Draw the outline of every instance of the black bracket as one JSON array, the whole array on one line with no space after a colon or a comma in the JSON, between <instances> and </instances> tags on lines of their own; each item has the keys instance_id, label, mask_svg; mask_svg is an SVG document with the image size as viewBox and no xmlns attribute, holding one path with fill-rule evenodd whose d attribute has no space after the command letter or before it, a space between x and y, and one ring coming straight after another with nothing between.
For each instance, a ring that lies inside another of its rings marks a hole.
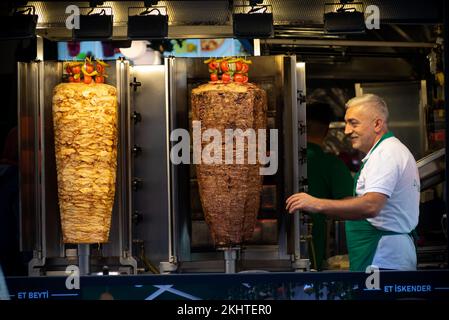
<instances>
[{"instance_id":1,"label":"black bracket","mask_svg":"<svg viewBox=\"0 0 449 320\"><path fill-rule=\"evenodd\" d=\"M301 103L305 103L306 101L306 97L302 92L302 90L297 90L297 101Z\"/></svg>"},{"instance_id":2,"label":"black bracket","mask_svg":"<svg viewBox=\"0 0 449 320\"><path fill-rule=\"evenodd\" d=\"M300 189L306 187L308 184L308 179L302 176L301 177L299 180L299 185Z\"/></svg>"},{"instance_id":3,"label":"black bracket","mask_svg":"<svg viewBox=\"0 0 449 320\"><path fill-rule=\"evenodd\" d=\"M142 121L142 117L141 114L135 111L134 111L131 117L134 122L134 124L138 124L137 123Z\"/></svg>"},{"instance_id":4,"label":"black bracket","mask_svg":"<svg viewBox=\"0 0 449 320\"><path fill-rule=\"evenodd\" d=\"M144 0L143 3L144 1L144 6L147 7L151 7L157 5L157 2L158 4L159 0Z\"/></svg>"},{"instance_id":5,"label":"black bracket","mask_svg":"<svg viewBox=\"0 0 449 320\"><path fill-rule=\"evenodd\" d=\"M132 148L132 152L134 156L134 157L138 157L142 152L142 148L140 146L136 145L135 144Z\"/></svg>"},{"instance_id":6,"label":"black bracket","mask_svg":"<svg viewBox=\"0 0 449 320\"><path fill-rule=\"evenodd\" d=\"M134 91L135 91L138 89L136 88L141 86L141 82L137 81L136 77L134 77L133 82L130 83L130 86L133 87Z\"/></svg>"},{"instance_id":7,"label":"black bracket","mask_svg":"<svg viewBox=\"0 0 449 320\"><path fill-rule=\"evenodd\" d=\"M303 121L299 121L298 126L298 130L301 135L305 134L306 132L306 126Z\"/></svg>"},{"instance_id":8,"label":"black bracket","mask_svg":"<svg viewBox=\"0 0 449 320\"><path fill-rule=\"evenodd\" d=\"M105 1L97 0L92 0L90 1L89 2L89 7L94 8L97 6L102 6L104 2Z\"/></svg>"},{"instance_id":9,"label":"black bracket","mask_svg":"<svg viewBox=\"0 0 449 320\"><path fill-rule=\"evenodd\" d=\"M305 148L301 147L299 151L299 160L300 164L305 164L307 161L307 148Z\"/></svg>"},{"instance_id":10,"label":"black bracket","mask_svg":"<svg viewBox=\"0 0 449 320\"><path fill-rule=\"evenodd\" d=\"M253 7L257 5L261 5L263 2L263 0L249 0L249 4L252 8Z\"/></svg>"},{"instance_id":11,"label":"black bracket","mask_svg":"<svg viewBox=\"0 0 449 320\"><path fill-rule=\"evenodd\" d=\"M143 220L143 216L142 213L141 213L137 210L135 210L132 216L132 220L134 224L137 224Z\"/></svg>"},{"instance_id":12,"label":"black bracket","mask_svg":"<svg viewBox=\"0 0 449 320\"><path fill-rule=\"evenodd\" d=\"M143 184L142 179L136 177L132 179L132 187L134 191L136 191L141 188Z\"/></svg>"}]
</instances>

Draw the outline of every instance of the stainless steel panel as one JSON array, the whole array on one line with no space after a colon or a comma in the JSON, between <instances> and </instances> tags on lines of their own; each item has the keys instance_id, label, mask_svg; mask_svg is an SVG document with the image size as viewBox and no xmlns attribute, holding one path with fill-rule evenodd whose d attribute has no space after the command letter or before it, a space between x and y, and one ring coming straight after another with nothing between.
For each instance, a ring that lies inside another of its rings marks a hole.
<instances>
[{"instance_id":1,"label":"stainless steel panel","mask_svg":"<svg viewBox=\"0 0 449 320\"><path fill-rule=\"evenodd\" d=\"M426 139L425 114L423 111L426 105L427 101L423 101L423 95L426 95L424 81L409 81L405 82L398 82L366 83L356 84L356 95L371 93L376 94L383 98L387 104L389 111L389 127L398 138L409 148L415 159L419 159L423 157L426 151L426 147L427 143Z\"/></svg>"},{"instance_id":2,"label":"stainless steel panel","mask_svg":"<svg viewBox=\"0 0 449 320\"><path fill-rule=\"evenodd\" d=\"M191 234L192 230L190 225L191 221L188 205L191 195L189 191L190 182L189 177L190 170L189 165L183 164L175 166L171 164L172 206L172 217L173 221L172 230L174 231L173 240L173 255L181 261L187 261L191 260ZM168 70L167 76L171 79L169 88L170 92L169 108L170 120L170 130L178 128L188 129L190 125L189 119L190 105L188 82L188 74L194 70L191 65L192 59L176 58L178 59L169 59L172 68ZM175 145L172 142L171 146Z\"/></svg>"},{"instance_id":3,"label":"stainless steel panel","mask_svg":"<svg viewBox=\"0 0 449 320\"><path fill-rule=\"evenodd\" d=\"M296 124L294 129L298 140L296 145L298 146L297 154L298 174L296 175L299 179L297 181L297 190L307 192L308 190L306 153L307 147L306 124L306 101L305 97L307 96L306 87L306 64L303 62L296 62L296 79L297 83L296 106L297 114L295 118ZM303 270L308 270L310 266L308 245L311 238L310 235L310 219L311 218L301 212L295 214L295 219L299 219L299 232L295 231L295 235L299 234L299 243L296 243L299 252L295 250L296 266Z\"/></svg>"},{"instance_id":4,"label":"stainless steel panel","mask_svg":"<svg viewBox=\"0 0 449 320\"><path fill-rule=\"evenodd\" d=\"M42 251L42 238L40 210L39 164L36 157L39 153L39 145L37 139L39 135L38 127L39 129L38 119L39 111L38 88L38 63L18 63L18 109L19 159L19 168L20 228L21 232L20 239L20 249L23 251L31 251L35 250ZM34 246L38 243L38 247Z\"/></svg>"},{"instance_id":5,"label":"stainless steel panel","mask_svg":"<svg viewBox=\"0 0 449 320\"><path fill-rule=\"evenodd\" d=\"M21 249L25 251L33 251L33 258L29 265L29 273L35 275L41 274L37 268L44 264L48 256L60 257L63 252L60 248L62 244L57 196L54 150L52 113L51 100L53 87L58 83L62 72L62 64L55 62L40 62L19 63L19 79L18 102L20 146L19 153L21 166L20 175L21 209L20 216L22 235L22 244Z\"/></svg>"},{"instance_id":6,"label":"stainless steel panel","mask_svg":"<svg viewBox=\"0 0 449 320\"><path fill-rule=\"evenodd\" d=\"M118 60L116 63L116 81L119 115L119 132L117 177L116 186L116 209L113 213L118 221L118 229L116 235L118 235L118 242L113 240L114 250L113 255L119 257L119 263L126 267L122 270L125 272L137 273L137 263L132 256L132 214L133 210L132 197L132 144L131 127L130 94L130 83L129 62L125 60Z\"/></svg>"},{"instance_id":7,"label":"stainless steel panel","mask_svg":"<svg viewBox=\"0 0 449 320\"><path fill-rule=\"evenodd\" d=\"M299 191L299 185L300 169L299 165L300 153L301 148L299 139L298 130L299 113L300 111L298 103L298 73L295 56L284 57L284 83L284 102L285 106L283 116L283 134L284 138L283 142L284 150L281 154L283 154L284 168L284 199ZM288 240L286 253L291 254L294 260L300 257L300 215L296 213L292 216L288 216L289 221L287 231L290 236ZM288 239L280 239L280 246L282 242ZM301 74L299 76L306 76Z\"/></svg>"},{"instance_id":8,"label":"stainless steel panel","mask_svg":"<svg viewBox=\"0 0 449 320\"><path fill-rule=\"evenodd\" d=\"M142 187L133 193L134 210L142 215L142 220L136 224L133 232L134 238L143 240L147 257L156 265L163 261L167 261L169 254L168 179L167 160L167 140L165 98L165 68L161 65L150 65L146 66L135 66L131 68L131 76L142 84L133 94L132 111L140 113L142 120L133 126L134 143L142 149L142 153L133 159L135 177L142 178Z\"/></svg>"},{"instance_id":9,"label":"stainless steel panel","mask_svg":"<svg viewBox=\"0 0 449 320\"><path fill-rule=\"evenodd\" d=\"M131 243L132 239L131 232L131 214L132 210L131 193L132 175L131 170L132 166L131 149L132 148L130 123L131 119L129 95L130 86L129 65L129 61L117 61L116 65L117 83L117 95L119 103L119 133L118 156L119 160L117 186L119 204L119 224L121 232L119 232L120 238L120 247L122 252L131 250Z\"/></svg>"},{"instance_id":10,"label":"stainless steel panel","mask_svg":"<svg viewBox=\"0 0 449 320\"><path fill-rule=\"evenodd\" d=\"M120 209L122 196L122 193L124 189L121 185L122 178L121 173L122 168L121 161L122 153L120 153L122 144L121 138L119 138L118 144L116 182L116 187L113 210L111 218L111 224L108 242L103 244L98 248L102 256L121 256L121 251L123 239L121 233L120 235L121 225L120 213L125 211ZM122 117L125 116L121 114L124 107L127 105L120 100L125 98L120 96L121 93L117 85L117 77L118 69L116 63L109 63L107 83L114 85L117 89L118 109L118 133L120 137L123 130L121 126L122 122ZM127 213L129 211L125 209ZM125 198L126 200L126 193Z\"/></svg>"},{"instance_id":11,"label":"stainless steel panel","mask_svg":"<svg viewBox=\"0 0 449 320\"><path fill-rule=\"evenodd\" d=\"M42 216L44 220L45 246L46 248L45 257L64 257L64 252L63 247L60 217L57 194L58 191L57 186L56 167L52 108L52 104L53 88L61 82L63 64L59 62L41 62L39 73L40 74L39 85L44 87L40 91L41 120L42 122L40 126L41 134L41 145L42 149L41 156L41 160L42 166L41 170L42 200Z\"/></svg>"}]
</instances>

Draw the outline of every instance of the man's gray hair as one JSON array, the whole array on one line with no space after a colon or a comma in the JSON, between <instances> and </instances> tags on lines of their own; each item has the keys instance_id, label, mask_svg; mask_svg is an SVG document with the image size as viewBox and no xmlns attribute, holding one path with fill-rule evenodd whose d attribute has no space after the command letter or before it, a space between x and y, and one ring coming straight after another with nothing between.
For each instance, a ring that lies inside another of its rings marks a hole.
<instances>
[{"instance_id":1,"label":"man's gray hair","mask_svg":"<svg viewBox=\"0 0 449 320\"><path fill-rule=\"evenodd\" d=\"M387 105L383 99L378 96L374 94L363 94L363 95L355 97L349 100L346 104L346 108L348 109L352 107L362 105L373 108L375 112L377 112L379 116L381 116L386 123L388 121L389 113Z\"/></svg>"}]
</instances>

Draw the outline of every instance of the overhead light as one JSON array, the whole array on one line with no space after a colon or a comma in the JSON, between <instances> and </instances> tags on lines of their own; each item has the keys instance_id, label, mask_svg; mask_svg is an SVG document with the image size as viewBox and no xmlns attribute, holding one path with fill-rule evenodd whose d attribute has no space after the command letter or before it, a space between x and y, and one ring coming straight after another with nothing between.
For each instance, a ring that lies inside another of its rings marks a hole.
<instances>
[{"instance_id":1,"label":"overhead light","mask_svg":"<svg viewBox=\"0 0 449 320\"><path fill-rule=\"evenodd\" d=\"M363 2L353 2L353 0L340 0L340 4L332 3L325 3L324 24L324 28L326 33L335 34L352 34L356 33L360 34L365 32L365 22L363 10ZM331 6L335 8L336 6L340 7L334 11L326 12L326 8L332 7ZM362 8L362 11L357 11L356 5ZM348 8L349 2L351 4Z\"/></svg>"},{"instance_id":2,"label":"overhead light","mask_svg":"<svg viewBox=\"0 0 449 320\"><path fill-rule=\"evenodd\" d=\"M233 32L235 37L242 38L265 38L272 37L274 33L273 24L273 14L271 5L262 5L263 1L259 0L251 0L247 6L234 6L233 21Z\"/></svg>"},{"instance_id":3,"label":"overhead light","mask_svg":"<svg viewBox=\"0 0 449 320\"><path fill-rule=\"evenodd\" d=\"M80 22L79 29L73 28L73 38L76 40L107 40L112 38L113 28L113 22L112 7L80 7L80 11L89 9L88 13L84 15L80 15ZM108 9L110 12L108 15L106 12Z\"/></svg>"},{"instance_id":4,"label":"overhead light","mask_svg":"<svg viewBox=\"0 0 449 320\"><path fill-rule=\"evenodd\" d=\"M128 8L128 39L138 40L166 38L168 35L168 16L166 7L160 6L152 6L151 3L156 3L159 1L151 1L147 7L132 7ZM133 15L130 14L130 10L134 10L138 9L140 13Z\"/></svg>"},{"instance_id":5,"label":"overhead light","mask_svg":"<svg viewBox=\"0 0 449 320\"><path fill-rule=\"evenodd\" d=\"M0 39L6 40L7 39L21 39L30 38L35 36L36 28L38 17L35 13L35 6L24 6L20 7L13 8L10 14L6 16L0 16Z\"/></svg>"}]
</instances>

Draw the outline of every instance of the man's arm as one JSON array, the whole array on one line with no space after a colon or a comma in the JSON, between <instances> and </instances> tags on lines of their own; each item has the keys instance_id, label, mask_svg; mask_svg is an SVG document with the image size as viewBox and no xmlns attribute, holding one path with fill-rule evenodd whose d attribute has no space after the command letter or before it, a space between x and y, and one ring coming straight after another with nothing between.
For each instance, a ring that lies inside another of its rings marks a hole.
<instances>
[{"instance_id":1,"label":"man's arm","mask_svg":"<svg viewBox=\"0 0 449 320\"><path fill-rule=\"evenodd\" d=\"M363 195L363 196L339 200L319 199L304 193L298 193L293 195L287 199L287 204L286 208L291 214L296 210L302 210L307 212L320 213L328 215L326 216L340 218L346 220L353 220L371 218L377 216L387 201L387 196L381 193L374 192L370 192Z\"/></svg>"}]
</instances>

